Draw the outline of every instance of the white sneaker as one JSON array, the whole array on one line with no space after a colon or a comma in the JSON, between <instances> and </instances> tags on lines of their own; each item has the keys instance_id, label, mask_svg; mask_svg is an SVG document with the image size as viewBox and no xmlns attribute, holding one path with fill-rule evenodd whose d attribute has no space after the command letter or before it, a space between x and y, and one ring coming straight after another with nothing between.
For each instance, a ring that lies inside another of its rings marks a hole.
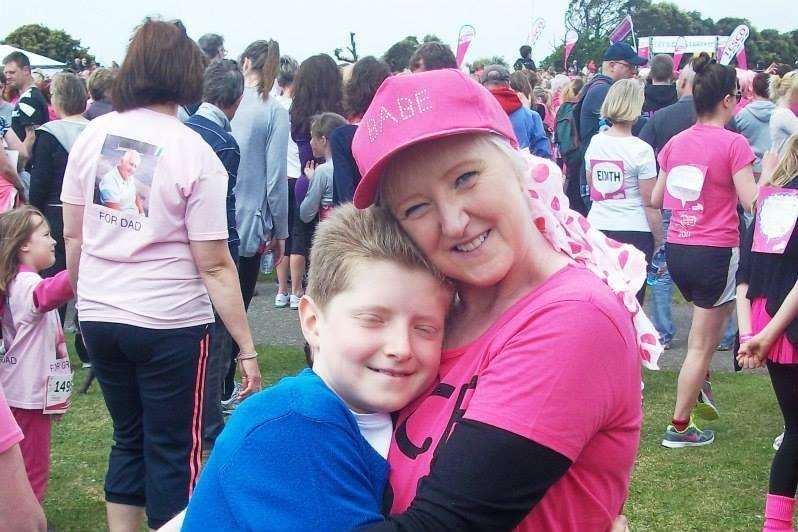
<instances>
[{"instance_id":1,"label":"white sneaker","mask_svg":"<svg viewBox=\"0 0 798 532\"><path fill-rule=\"evenodd\" d=\"M240 403L239 396L242 389L240 385L236 382L230 398L226 400L222 400L221 403L222 413L226 415L230 415Z\"/></svg>"},{"instance_id":2,"label":"white sneaker","mask_svg":"<svg viewBox=\"0 0 798 532\"><path fill-rule=\"evenodd\" d=\"M293 294L291 294L290 297L290 308L293 309L298 309L300 298L300 297Z\"/></svg>"},{"instance_id":3,"label":"white sneaker","mask_svg":"<svg viewBox=\"0 0 798 532\"><path fill-rule=\"evenodd\" d=\"M782 433L774 439L773 445L773 449L777 451L778 451L783 442L784 434L785 433Z\"/></svg>"},{"instance_id":4,"label":"white sneaker","mask_svg":"<svg viewBox=\"0 0 798 532\"><path fill-rule=\"evenodd\" d=\"M289 297L287 294L283 294L278 292L275 297L274 306L278 308L286 308L289 304Z\"/></svg>"}]
</instances>

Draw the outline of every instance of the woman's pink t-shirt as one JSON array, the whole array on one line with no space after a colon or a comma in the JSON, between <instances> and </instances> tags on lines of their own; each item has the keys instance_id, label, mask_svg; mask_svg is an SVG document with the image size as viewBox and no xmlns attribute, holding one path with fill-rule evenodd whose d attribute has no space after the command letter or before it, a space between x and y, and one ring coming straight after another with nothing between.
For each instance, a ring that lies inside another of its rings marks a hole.
<instances>
[{"instance_id":1,"label":"woman's pink t-shirt","mask_svg":"<svg viewBox=\"0 0 798 532\"><path fill-rule=\"evenodd\" d=\"M460 417L488 424L526 437L559 453L573 462L566 475L551 487L541 501L521 523L517 530L606 530L624 507L638 444L642 420L640 358L631 317L611 290L588 270L569 265L508 309L481 337L465 347L443 352L439 383L428 396L424 396L400 413L389 455L391 487L394 495L392 513L406 510L415 496L420 479L429 473L431 459L445 443Z\"/></svg>"},{"instance_id":2,"label":"woman's pink t-shirt","mask_svg":"<svg viewBox=\"0 0 798 532\"><path fill-rule=\"evenodd\" d=\"M77 294L77 307L81 320L121 323L156 329L178 328L214 322L209 298L194 261L189 241L227 240L226 196L228 176L223 166L208 144L175 117L142 108L121 113L113 112L97 118L88 125L71 150L64 180L61 198L64 203L84 206L83 239ZM139 163L133 175L136 186L136 207L126 204L126 210L116 210L104 204L102 188L111 186L105 178L114 170L125 152L133 150L139 154Z\"/></svg>"},{"instance_id":3,"label":"woman's pink t-shirt","mask_svg":"<svg viewBox=\"0 0 798 532\"><path fill-rule=\"evenodd\" d=\"M755 156L744 136L719 127L700 124L696 124L672 138L659 153L658 160L661 168L666 174L665 208L673 210L667 238L668 243L720 247L739 247L739 221L737 210L738 199L732 176L754 162ZM686 181L693 181L680 189L674 187L677 173ZM701 179L703 174L703 184L699 191L693 184ZM670 205L668 196L672 197Z\"/></svg>"}]
</instances>

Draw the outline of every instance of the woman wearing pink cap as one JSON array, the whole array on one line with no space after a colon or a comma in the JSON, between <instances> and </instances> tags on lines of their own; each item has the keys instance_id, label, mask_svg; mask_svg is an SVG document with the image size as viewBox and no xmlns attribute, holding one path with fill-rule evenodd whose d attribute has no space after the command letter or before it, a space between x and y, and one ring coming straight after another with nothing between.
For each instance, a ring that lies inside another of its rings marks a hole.
<instances>
[{"instance_id":1,"label":"woman wearing pink cap","mask_svg":"<svg viewBox=\"0 0 798 532\"><path fill-rule=\"evenodd\" d=\"M450 319L438 384L399 414L390 453L391 517L375 528L379 530L608 530L623 507L638 446L642 416L640 397L640 364L655 368L660 349L653 326L641 311L635 296L645 277L644 255L633 248L608 239L568 206L558 168L553 163L520 152L508 118L491 94L457 70L442 70L386 79L365 115L353 141L353 152L363 177L355 193L354 204L361 209L377 202L389 210L436 267L456 284L459 299Z\"/></svg>"}]
</instances>

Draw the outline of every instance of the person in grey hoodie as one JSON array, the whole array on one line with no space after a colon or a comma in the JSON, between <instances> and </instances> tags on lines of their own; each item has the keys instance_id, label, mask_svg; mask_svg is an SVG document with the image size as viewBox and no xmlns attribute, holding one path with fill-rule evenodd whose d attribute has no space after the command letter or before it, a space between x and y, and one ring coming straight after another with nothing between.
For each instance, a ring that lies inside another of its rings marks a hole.
<instances>
[{"instance_id":1,"label":"person in grey hoodie","mask_svg":"<svg viewBox=\"0 0 798 532\"><path fill-rule=\"evenodd\" d=\"M241 102L234 118L231 122L232 134L239 146L241 155L235 189L236 203L236 220L240 239L239 254L239 276L245 307L251 300L257 279L261 255L268 249L274 253L275 264L279 262L284 252L284 243L288 235L288 193L286 159L289 125L288 112L276 99L268 96L276 76L279 59L279 47L276 42L259 40L249 45L242 55L240 62L244 71L245 87Z\"/></svg>"},{"instance_id":2,"label":"person in grey hoodie","mask_svg":"<svg viewBox=\"0 0 798 532\"><path fill-rule=\"evenodd\" d=\"M240 61L244 74L245 87L240 104L231 123L232 134L239 146L240 160L235 188L236 223L239 235L239 278L244 305L247 309L253 296L258 276L261 257L265 251L272 251L275 264L279 264L284 254L285 240L288 236L288 208L287 149L289 133L288 112L275 98L268 96L275 80L279 63L279 45L274 41L258 40L249 45L241 56ZM237 394L240 387L236 384L229 390L232 375L228 372L222 396L224 409L229 412L238 404ZM236 366L232 364L229 371L234 374ZM234 345L232 353L238 353L238 346Z\"/></svg>"},{"instance_id":3,"label":"person in grey hoodie","mask_svg":"<svg viewBox=\"0 0 798 532\"><path fill-rule=\"evenodd\" d=\"M753 78L753 100L734 116L734 126L736 131L745 136L756 157L753 167L755 178L761 174L761 159L765 152L771 148L772 143L770 131L770 124L771 116L776 106L768 99L769 75L765 72L760 72Z\"/></svg>"}]
</instances>

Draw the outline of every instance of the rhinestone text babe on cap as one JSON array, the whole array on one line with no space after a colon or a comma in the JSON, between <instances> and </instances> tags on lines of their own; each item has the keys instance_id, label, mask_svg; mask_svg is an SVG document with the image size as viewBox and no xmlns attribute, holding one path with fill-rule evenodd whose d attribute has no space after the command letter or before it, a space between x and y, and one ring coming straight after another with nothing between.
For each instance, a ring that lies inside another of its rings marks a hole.
<instances>
[{"instance_id":1,"label":"rhinestone text babe on cap","mask_svg":"<svg viewBox=\"0 0 798 532\"><path fill-rule=\"evenodd\" d=\"M395 99L394 106L390 109L384 105L380 106L378 117L371 117L367 118L366 123L370 142L374 143L383 131L383 126L386 120L390 120L397 124L411 119L421 114L432 110L428 94L427 89L421 89L416 91L409 96L402 96Z\"/></svg>"}]
</instances>

